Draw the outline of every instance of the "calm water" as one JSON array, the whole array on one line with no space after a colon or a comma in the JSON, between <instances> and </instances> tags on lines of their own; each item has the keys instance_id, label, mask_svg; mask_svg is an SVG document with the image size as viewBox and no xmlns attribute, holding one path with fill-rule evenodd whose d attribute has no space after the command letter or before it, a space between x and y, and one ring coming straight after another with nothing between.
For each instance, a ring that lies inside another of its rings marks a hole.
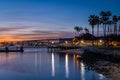
<instances>
[{"instance_id":1,"label":"calm water","mask_svg":"<svg viewBox=\"0 0 120 80\"><path fill-rule=\"evenodd\" d=\"M47 48L37 48L35 49L31 48L27 48L24 53L0 53L0 80L109 80L103 76L103 75L91 70L86 70L85 68L85 64L79 60L77 58L76 60L76 55L62 54L52 53L48 53L48 52Z\"/></svg>"}]
</instances>

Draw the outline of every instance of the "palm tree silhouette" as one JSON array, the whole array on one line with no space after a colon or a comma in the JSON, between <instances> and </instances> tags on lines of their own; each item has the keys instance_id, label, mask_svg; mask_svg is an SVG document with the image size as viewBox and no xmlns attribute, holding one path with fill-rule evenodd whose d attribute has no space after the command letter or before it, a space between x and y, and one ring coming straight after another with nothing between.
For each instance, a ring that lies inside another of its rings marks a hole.
<instances>
[{"instance_id":1,"label":"palm tree silhouette","mask_svg":"<svg viewBox=\"0 0 120 80\"><path fill-rule=\"evenodd\" d=\"M85 33L89 33L89 29L85 27L84 29Z\"/></svg>"},{"instance_id":2,"label":"palm tree silhouette","mask_svg":"<svg viewBox=\"0 0 120 80\"><path fill-rule=\"evenodd\" d=\"M81 27L79 27L79 32L82 32L83 30L83 28Z\"/></svg>"},{"instance_id":3,"label":"palm tree silhouette","mask_svg":"<svg viewBox=\"0 0 120 80\"><path fill-rule=\"evenodd\" d=\"M106 26L109 19L109 15L110 17L112 15L110 11L105 12L103 11L100 13L101 19L103 26L104 37L106 37Z\"/></svg>"},{"instance_id":4,"label":"palm tree silhouette","mask_svg":"<svg viewBox=\"0 0 120 80\"><path fill-rule=\"evenodd\" d=\"M101 20L98 15L97 17L96 15L96 19L97 29L97 36L99 36L99 25L101 24Z\"/></svg>"},{"instance_id":5,"label":"palm tree silhouette","mask_svg":"<svg viewBox=\"0 0 120 80\"><path fill-rule=\"evenodd\" d=\"M114 21L110 20L106 23L108 24L107 35L112 34L112 33L111 29L112 31L111 27L112 29L111 25L114 23L112 22Z\"/></svg>"},{"instance_id":6,"label":"palm tree silhouette","mask_svg":"<svg viewBox=\"0 0 120 80\"><path fill-rule=\"evenodd\" d=\"M90 15L89 20L88 19L90 26L91 24L92 30L92 45L94 45L94 38L93 40L94 36L94 27L96 24L96 16L94 15Z\"/></svg>"},{"instance_id":7,"label":"palm tree silhouette","mask_svg":"<svg viewBox=\"0 0 120 80\"><path fill-rule=\"evenodd\" d=\"M119 26L118 34L119 32L120 34L120 16L118 16Z\"/></svg>"},{"instance_id":8,"label":"palm tree silhouette","mask_svg":"<svg viewBox=\"0 0 120 80\"><path fill-rule=\"evenodd\" d=\"M117 16L113 16L113 20L114 26L114 34L117 35L117 27L118 17Z\"/></svg>"},{"instance_id":9,"label":"palm tree silhouette","mask_svg":"<svg viewBox=\"0 0 120 80\"><path fill-rule=\"evenodd\" d=\"M80 28L79 30L79 26L75 26L74 29L79 35ZM77 36L77 35L76 34L76 36Z\"/></svg>"}]
</instances>

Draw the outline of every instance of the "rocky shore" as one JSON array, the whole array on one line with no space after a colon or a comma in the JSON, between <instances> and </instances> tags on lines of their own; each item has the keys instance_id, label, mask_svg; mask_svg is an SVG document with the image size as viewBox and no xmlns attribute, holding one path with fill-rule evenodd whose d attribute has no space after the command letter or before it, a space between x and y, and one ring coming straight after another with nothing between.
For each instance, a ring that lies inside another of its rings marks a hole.
<instances>
[{"instance_id":1,"label":"rocky shore","mask_svg":"<svg viewBox=\"0 0 120 80\"><path fill-rule=\"evenodd\" d=\"M80 49L61 50L59 50L56 52L63 53L76 54L80 55L83 61L88 67L88 68L98 71L100 73L101 73L107 77L112 79L113 80L120 80L120 50L110 50L100 49L89 47L84 47Z\"/></svg>"},{"instance_id":2,"label":"rocky shore","mask_svg":"<svg viewBox=\"0 0 120 80\"><path fill-rule=\"evenodd\" d=\"M113 80L120 80L120 50L107 50L103 49L91 48L84 48L84 52L85 51L82 57L82 58L84 62L84 63L88 64L86 65L93 69L99 72L100 73L101 73L107 77L111 78Z\"/></svg>"},{"instance_id":3,"label":"rocky shore","mask_svg":"<svg viewBox=\"0 0 120 80\"><path fill-rule=\"evenodd\" d=\"M96 68L94 69L101 73L107 77L112 78L112 80L120 80L120 64L108 62L109 61L98 61L95 65L94 67Z\"/></svg>"}]
</instances>

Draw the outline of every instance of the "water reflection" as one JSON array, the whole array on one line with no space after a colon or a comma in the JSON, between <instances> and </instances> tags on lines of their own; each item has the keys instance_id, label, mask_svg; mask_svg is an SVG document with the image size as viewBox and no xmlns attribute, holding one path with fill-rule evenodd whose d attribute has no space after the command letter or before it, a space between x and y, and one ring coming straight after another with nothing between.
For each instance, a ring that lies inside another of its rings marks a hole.
<instances>
[{"instance_id":1,"label":"water reflection","mask_svg":"<svg viewBox=\"0 0 120 80\"><path fill-rule=\"evenodd\" d=\"M75 68L75 69L79 71L80 69L80 59L79 61L78 56L79 55L75 54L73 56L73 64Z\"/></svg>"},{"instance_id":2,"label":"water reflection","mask_svg":"<svg viewBox=\"0 0 120 80\"><path fill-rule=\"evenodd\" d=\"M81 80L85 80L84 73L85 75L85 67L83 62L82 61L80 62L81 68Z\"/></svg>"},{"instance_id":3,"label":"water reflection","mask_svg":"<svg viewBox=\"0 0 120 80\"><path fill-rule=\"evenodd\" d=\"M39 54L35 53L35 63L36 73L38 70L38 61L39 57L38 59L38 55Z\"/></svg>"},{"instance_id":4,"label":"water reflection","mask_svg":"<svg viewBox=\"0 0 120 80\"><path fill-rule=\"evenodd\" d=\"M69 76L69 71L68 58L68 54L66 54L65 57L65 73L67 79Z\"/></svg>"},{"instance_id":5,"label":"water reflection","mask_svg":"<svg viewBox=\"0 0 120 80\"><path fill-rule=\"evenodd\" d=\"M104 77L102 74L99 74L99 76L101 80L105 78Z\"/></svg>"},{"instance_id":6,"label":"water reflection","mask_svg":"<svg viewBox=\"0 0 120 80\"><path fill-rule=\"evenodd\" d=\"M92 80L96 76L100 76L97 73L93 76L91 75L95 73L96 72L91 71L87 71L86 73L85 66L86 64L81 61L82 60L77 59L77 55L64 54L52 53L48 53L46 48L41 48L36 50L31 48L27 50L26 49L24 53L1 53L0 56L0 80L13 80L15 78L14 80ZM93 80L108 80L107 79L98 77L97 77ZM9 79L11 77L12 77L14 78ZM10 71L9 73L6 71ZM9 78L8 79L4 79L7 78ZM3 69L3 73L2 71ZM6 77L7 76L9 77Z\"/></svg>"},{"instance_id":7,"label":"water reflection","mask_svg":"<svg viewBox=\"0 0 120 80\"><path fill-rule=\"evenodd\" d=\"M55 62L54 57L54 53L52 53L52 75L54 78L55 74Z\"/></svg>"}]
</instances>

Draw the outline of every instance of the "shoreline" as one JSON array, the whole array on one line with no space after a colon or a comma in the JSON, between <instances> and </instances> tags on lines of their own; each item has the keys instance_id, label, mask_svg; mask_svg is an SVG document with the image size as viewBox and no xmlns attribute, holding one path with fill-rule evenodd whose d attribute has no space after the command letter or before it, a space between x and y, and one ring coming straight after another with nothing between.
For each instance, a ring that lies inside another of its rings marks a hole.
<instances>
[{"instance_id":1,"label":"shoreline","mask_svg":"<svg viewBox=\"0 0 120 80\"><path fill-rule=\"evenodd\" d=\"M82 55L84 51L83 51L79 49L70 49L66 50L58 50L54 52L58 53L62 53L75 54Z\"/></svg>"},{"instance_id":2,"label":"shoreline","mask_svg":"<svg viewBox=\"0 0 120 80\"><path fill-rule=\"evenodd\" d=\"M56 51L59 53L63 53L76 54L80 55L83 60L87 60L89 62L87 62L88 64L91 63L93 64L92 68L94 65L94 70L99 71L97 72L101 73L107 77L112 79L113 80L120 80L120 63L119 65L120 59L120 50L110 50L100 49L88 47L84 48L86 47L82 48L82 50L80 49L76 49L64 50Z\"/></svg>"},{"instance_id":3,"label":"shoreline","mask_svg":"<svg viewBox=\"0 0 120 80\"><path fill-rule=\"evenodd\" d=\"M106 61L98 61L95 65L95 70L101 73L107 77L110 78L112 78L112 80L120 80L120 65L115 63L113 63ZM104 64L103 65L103 63L104 63Z\"/></svg>"}]
</instances>

